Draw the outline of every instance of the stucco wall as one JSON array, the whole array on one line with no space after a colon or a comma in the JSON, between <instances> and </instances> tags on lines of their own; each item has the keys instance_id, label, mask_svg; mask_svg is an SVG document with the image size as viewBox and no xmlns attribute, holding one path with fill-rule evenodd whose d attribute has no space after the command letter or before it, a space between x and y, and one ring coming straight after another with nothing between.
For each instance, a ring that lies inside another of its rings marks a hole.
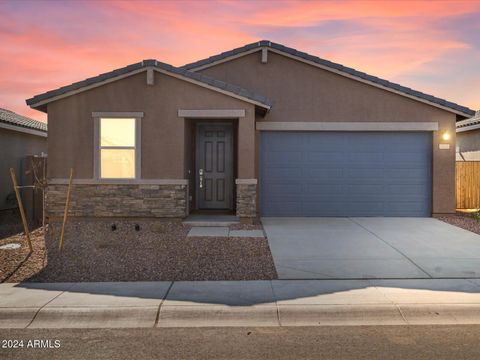
<instances>
[{"instance_id":1,"label":"stucco wall","mask_svg":"<svg viewBox=\"0 0 480 360\"><path fill-rule=\"evenodd\" d=\"M42 152L47 153L47 138L0 128L0 210L10 208L16 207L16 203L15 198L12 204L6 201L7 197L13 190L9 169L14 168L16 173L17 179L20 183L23 176L24 170L22 162L27 155L40 155Z\"/></svg>"},{"instance_id":2,"label":"stucco wall","mask_svg":"<svg viewBox=\"0 0 480 360\"><path fill-rule=\"evenodd\" d=\"M263 121L336 122L439 122L439 131L433 133L433 213L450 213L455 211L455 115L443 110L318 68L269 51L267 64L261 64L261 52L248 55L201 70L205 74L241 86L266 96L274 102L273 108ZM450 150L439 150L440 135L447 130L452 136Z\"/></svg>"},{"instance_id":3,"label":"stucco wall","mask_svg":"<svg viewBox=\"0 0 480 360\"><path fill-rule=\"evenodd\" d=\"M190 139L185 136L185 119L178 117L177 109L245 109L246 117L240 120L246 124L240 126L241 130L251 133L253 138L253 129L255 110L253 105L217 92L156 72L154 86L146 85L146 71L48 104L49 136L49 159L48 178L68 178L70 166L74 168L76 178L93 178L94 124L91 112L137 111L145 112L141 124L141 147L142 157L141 171L143 179L182 179L187 178L185 162L186 157L185 152L187 148L184 143ZM238 172L240 177L250 177L253 173L254 147L246 147L251 143L247 139L245 148L238 162ZM246 133L242 137L250 137Z\"/></svg>"},{"instance_id":4,"label":"stucco wall","mask_svg":"<svg viewBox=\"0 0 480 360\"><path fill-rule=\"evenodd\" d=\"M457 144L456 161L480 161L480 129L470 131L457 133Z\"/></svg>"}]
</instances>

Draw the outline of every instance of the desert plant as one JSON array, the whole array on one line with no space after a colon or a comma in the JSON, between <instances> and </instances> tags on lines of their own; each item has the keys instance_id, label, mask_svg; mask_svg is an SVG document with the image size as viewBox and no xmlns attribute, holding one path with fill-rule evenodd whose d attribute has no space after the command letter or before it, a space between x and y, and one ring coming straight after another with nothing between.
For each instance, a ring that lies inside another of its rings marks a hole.
<instances>
[{"instance_id":1,"label":"desert plant","mask_svg":"<svg viewBox=\"0 0 480 360\"><path fill-rule=\"evenodd\" d=\"M480 222L480 211L476 211L472 213L472 218L476 220L478 222Z\"/></svg>"}]
</instances>

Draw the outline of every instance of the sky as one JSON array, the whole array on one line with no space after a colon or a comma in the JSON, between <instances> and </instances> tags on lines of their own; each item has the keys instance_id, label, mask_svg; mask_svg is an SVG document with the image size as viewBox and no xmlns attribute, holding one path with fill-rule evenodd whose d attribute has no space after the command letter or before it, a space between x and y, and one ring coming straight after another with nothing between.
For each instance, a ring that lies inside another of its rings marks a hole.
<instances>
[{"instance_id":1,"label":"sky","mask_svg":"<svg viewBox=\"0 0 480 360\"><path fill-rule=\"evenodd\" d=\"M145 59L152 58L178 66L263 39L270 40L368 73L476 109L480 109L480 0L460 1L273 1L252 0L246 1L113 1L84 1L0 0L0 106L41 121L46 121L46 114L26 107L25 98Z\"/></svg>"}]
</instances>

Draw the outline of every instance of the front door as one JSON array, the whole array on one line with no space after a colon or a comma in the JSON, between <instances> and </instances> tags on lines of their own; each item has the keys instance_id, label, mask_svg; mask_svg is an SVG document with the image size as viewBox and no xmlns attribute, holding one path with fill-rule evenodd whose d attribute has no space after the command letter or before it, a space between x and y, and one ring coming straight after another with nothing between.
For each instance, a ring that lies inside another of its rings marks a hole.
<instances>
[{"instance_id":1,"label":"front door","mask_svg":"<svg viewBox=\"0 0 480 360\"><path fill-rule=\"evenodd\" d=\"M215 124L197 124L197 130L196 153L196 183L197 205L197 209L232 209L233 199L233 133L231 124Z\"/></svg>"}]
</instances>

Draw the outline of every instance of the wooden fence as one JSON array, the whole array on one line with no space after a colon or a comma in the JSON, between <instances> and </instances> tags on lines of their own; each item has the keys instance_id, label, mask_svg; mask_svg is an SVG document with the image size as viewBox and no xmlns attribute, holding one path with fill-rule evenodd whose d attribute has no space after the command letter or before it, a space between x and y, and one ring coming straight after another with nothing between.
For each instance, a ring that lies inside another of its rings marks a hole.
<instances>
[{"instance_id":1,"label":"wooden fence","mask_svg":"<svg viewBox=\"0 0 480 360\"><path fill-rule=\"evenodd\" d=\"M459 161L456 164L456 209L480 209L480 161L467 161L463 162Z\"/></svg>"}]
</instances>

